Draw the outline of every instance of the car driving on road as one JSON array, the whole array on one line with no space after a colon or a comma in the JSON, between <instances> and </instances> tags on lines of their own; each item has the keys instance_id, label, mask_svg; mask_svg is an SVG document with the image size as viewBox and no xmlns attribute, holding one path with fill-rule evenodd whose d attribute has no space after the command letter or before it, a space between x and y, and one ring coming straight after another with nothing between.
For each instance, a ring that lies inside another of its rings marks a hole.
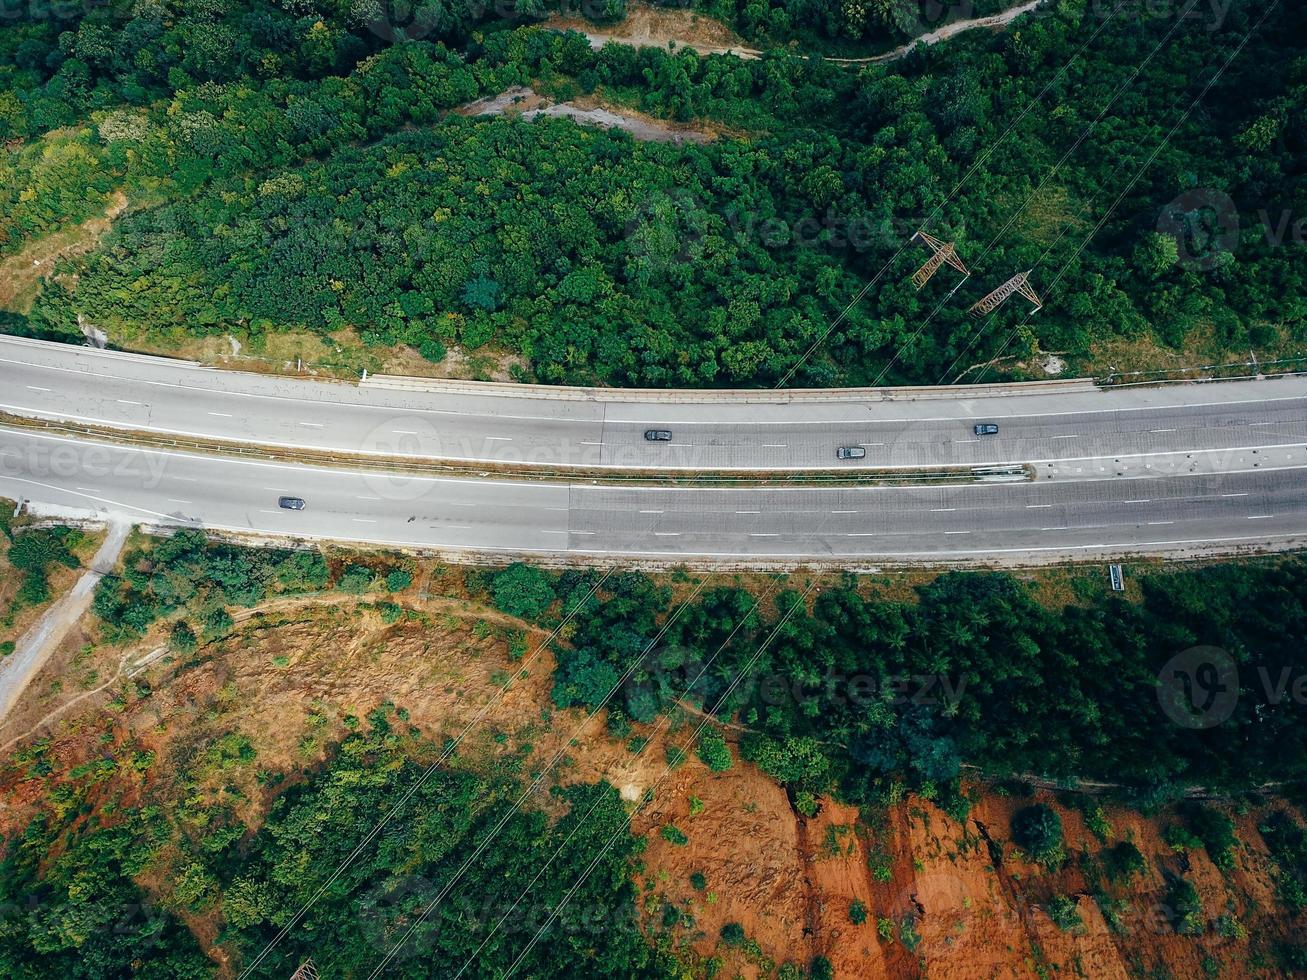
<instances>
[{"instance_id":1,"label":"car driving on road","mask_svg":"<svg viewBox=\"0 0 1307 980\"><path fill-rule=\"evenodd\" d=\"M671 441L672 435L671 430L659 429L650 429L645 431L644 438L648 441Z\"/></svg>"},{"instance_id":2,"label":"car driving on road","mask_svg":"<svg viewBox=\"0 0 1307 980\"><path fill-rule=\"evenodd\" d=\"M845 460L863 459L866 455L866 449L860 446L853 446L851 447L838 447L836 454L838 459Z\"/></svg>"},{"instance_id":3,"label":"car driving on road","mask_svg":"<svg viewBox=\"0 0 1307 980\"><path fill-rule=\"evenodd\" d=\"M994 435L998 434L999 429L996 424L988 423L976 424L973 429L975 435Z\"/></svg>"},{"instance_id":4,"label":"car driving on road","mask_svg":"<svg viewBox=\"0 0 1307 980\"><path fill-rule=\"evenodd\" d=\"M281 509L302 510L306 507L305 501L301 498L290 496L280 496L278 504Z\"/></svg>"}]
</instances>

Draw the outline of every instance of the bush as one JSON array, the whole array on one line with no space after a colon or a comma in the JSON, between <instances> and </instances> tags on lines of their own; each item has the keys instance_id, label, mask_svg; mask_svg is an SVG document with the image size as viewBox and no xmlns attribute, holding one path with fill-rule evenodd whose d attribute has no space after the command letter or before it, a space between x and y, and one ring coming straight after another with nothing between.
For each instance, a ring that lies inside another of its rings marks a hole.
<instances>
[{"instance_id":1,"label":"bush","mask_svg":"<svg viewBox=\"0 0 1307 980\"><path fill-rule=\"evenodd\" d=\"M387 590L391 592L398 592L412 585L413 577L411 573L402 569L393 569L387 575L385 581Z\"/></svg>"},{"instance_id":2,"label":"bush","mask_svg":"<svg viewBox=\"0 0 1307 980\"><path fill-rule=\"evenodd\" d=\"M184 621L178 621L172 627L169 637L169 646L171 650L180 653L192 653L198 648L198 639L192 628Z\"/></svg>"},{"instance_id":3,"label":"bush","mask_svg":"<svg viewBox=\"0 0 1307 980\"><path fill-rule=\"evenodd\" d=\"M848 915L851 923L855 925L860 925L866 922L867 918L867 910L865 904L859 900L854 899L850 904Z\"/></svg>"},{"instance_id":4,"label":"bush","mask_svg":"<svg viewBox=\"0 0 1307 980\"><path fill-rule=\"evenodd\" d=\"M1103 853L1103 862L1108 878L1114 882L1123 881L1127 882L1134 877L1146 871L1147 863L1143 855L1131 841L1122 841Z\"/></svg>"},{"instance_id":5,"label":"bush","mask_svg":"<svg viewBox=\"0 0 1307 980\"><path fill-rule=\"evenodd\" d=\"M720 733L714 729L706 729L699 740L698 751L698 756L711 771L720 772L730 769L733 763L733 758L729 747Z\"/></svg>"},{"instance_id":6,"label":"bush","mask_svg":"<svg viewBox=\"0 0 1307 980\"><path fill-rule=\"evenodd\" d=\"M234 621L228 612L221 607L210 612L206 617L204 623L204 634L211 639L218 639L228 634L234 626Z\"/></svg>"},{"instance_id":7,"label":"bush","mask_svg":"<svg viewBox=\"0 0 1307 980\"><path fill-rule=\"evenodd\" d=\"M1065 856L1062 823L1058 814L1047 805L1037 804L1022 809L1014 816L1012 822L1013 839L1033 860L1050 868L1061 864Z\"/></svg>"},{"instance_id":8,"label":"bush","mask_svg":"<svg viewBox=\"0 0 1307 980\"><path fill-rule=\"evenodd\" d=\"M721 927L720 934L721 940L729 946L740 946L745 940L745 933L742 925L736 922L728 922Z\"/></svg>"},{"instance_id":9,"label":"bush","mask_svg":"<svg viewBox=\"0 0 1307 980\"><path fill-rule=\"evenodd\" d=\"M343 592L351 594L360 594L368 591L371 587L374 576L372 571L364 566L352 565L345 570L337 584L337 588Z\"/></svg>"},{"instance_id":10,"label":"bush","mask_svg":"<svg viewBox=\"0 0 1307 980\"><path fill-rule=\"evenodd\" d=\"M1187 935L1198 935L1204 930L1201 914L1201 902L1196 889L1188 880L1178 876L1170 876L1168 888L1164 901L1169 911L1171 920L1176 932Z\"/></svg>"},{"instance_id":11,"label":"bush","mask_svg":"<svg viewBox=\"0 0 1307 980\"><path fill-rule=\"evenodd\" d=\"M681 846L688 844L688 837L678 828L673 824L666 824L661 829L660 833L663 838L674 845Z\"/></svg>"},{"instance_id":12,"label":"bush","mask_svg":"<svg viewBox=\"0 0 1307 980\"><path fill-rule=\"evenodd\" d=\"M697 891L704 891L707 886L706 876L701 871L695 871L690 874L689 879L692 887Z\"/></svg>"},{"instance_id":13,"label":"bush","mask_svg":"<svg viewBox=\"0 0 1307 980\"><path fill-rule=\"evenodd\" d=\"M1058 895L1053 897L1048 906L1047 911L1051 920L1061 929L1065 931L1077 928L1083 925L1083 920L1078 911L1078 904L1074 899L1063 895Z\"/></svg>"},{"instance_id":14,"label":"bush","mask_svg":"<svg viewBox=\"0 0 1307 980\"><path fill-rule=\"evenodd\" d=\"M1194 801L1190 801L1181 805L1180 812L1188 828L1201 843L1214 863L1223 870L1230 870L1234 868L1233 848L1237 842L1232 819L1221 811Z\"/></svg>"},{"instance_id":15,"label":"bush","mask_svg":"<svg viewBox=\"0 0 1307 980\"><path fill-rule=\"evenodd\" d=\"M551 578L542 570L520 563L516 563L493 576L492 587L496 607L506 614L531 621L539 619L556 599Z\"/></svg>"}]
</instances>

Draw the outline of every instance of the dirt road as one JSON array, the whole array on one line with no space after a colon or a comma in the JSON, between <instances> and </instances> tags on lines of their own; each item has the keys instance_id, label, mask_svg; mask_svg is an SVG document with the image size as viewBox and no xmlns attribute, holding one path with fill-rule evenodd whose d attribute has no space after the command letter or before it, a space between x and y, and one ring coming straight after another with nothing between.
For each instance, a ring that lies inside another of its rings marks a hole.
<instances>
[{"instance_id":1,"label":"dirt road","mask_svg":"<svg viewBox=\"0 0 1307 980\"><path fill-rule=\"evenodd\" d=\"M593 31L584 22L556 19L548 25L563 29L580 30L596 51L609 41L639 47L666 47L670 41L704 55L731 55L748 60L760 58L763 54L762 50L728 42L721 38L703 39L702 23L707 19L701 17L685 18L684 25L673 18L681 11L668 11L659 16L644 15L642 8L633 8L631 16L608 32ZM915 38L895 49L878 55L852 58L823 57L833 64L853 65L881 63L900 59L920 45L929 46L969 30L1002 28L1019 16L1035 9L1042 0L1029 0L998 14L961 20L944 25L940 29Z\"/></svg>"},{"instance_id":2,"label":"dirt road","mask_svg":"<svg viewBox=\"0 0 1307 980\"><path fill-rule=\"evenodd\" d=\"M113 569L131 528L126 524L113 524L104 542L90 562L90 566L69 592L54 603L18 641L14 652L0 664L0 722L6 717L24 691L71 628L89 608L95 587L103 575Z\"/></svg>"}]
</instances>

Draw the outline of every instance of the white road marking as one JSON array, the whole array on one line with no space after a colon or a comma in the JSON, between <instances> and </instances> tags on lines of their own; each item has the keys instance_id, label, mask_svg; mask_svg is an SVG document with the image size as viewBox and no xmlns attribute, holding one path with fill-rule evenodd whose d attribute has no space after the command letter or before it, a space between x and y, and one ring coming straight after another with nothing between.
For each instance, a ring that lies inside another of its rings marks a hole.
<instances>
[{"instance_id":1,"label":"white road marking","mask_svg":"<svg viewBox=\"0 0 1307 980\"><path fill-rule=\"evenodd\" d=\"M654 536L663 537L671 537L680 536L680 532L658 532L654 531Z\"/></svg>"},{"instance_id":2,"label":"white road marking","mask_svg":"<svg viewBox=\"0 0 1307 980\"><path fill-rule=\"evenodd\" d=\"M1176 523L1172 521L1155 521L1153 522L1148 522L1148 526L1164 526Z\"/></svg>"},{"instance_id":3,"label":"white road marking","mask_svg":"<svg viewBox=\"0 0 1307 980\"><path fill-rule=\"evenodd\" d=\"M1163 428L1159 429L1153 429L1149 432L1158 434L1163 433L1169 433L1179 431L1175 428Z\"/></svg>"},{"instance_id":4,"label":"white road marking","mask_svg":"<svg viewBox=\"0 0 1307 980\"><path fill-rule=\"evenodd\" d=\"M761 511L755 510L739 510L735 511L735 515L757 515L761 513Z\"/></svg>"},{"instance_id":5,"label":"white road marking","mask_svg":"<svg viewBox=\"0 0 1307 980\"><path fill-rule=\"evenodd\" d=\"M414 430L402 430L396 429L391 431L395 434L418 435L418 432Z\"/></svg>"},{"instance_id":6,"label":"white road marking","mask_svg":"<svg viewBox=\"0 0 1307 980\"><path fill-rule=\"evenodd\" d=\"M186 505L190 505L194 502L188 500L184 500L173 498L167 498L169 502Z\"/></svg>"},{"instance_id":7,"label":"white road marking","mask_svg":"<svg viewBox=\"0 0 1307 980\"><path fill-rule=\"evenodd\" d=\"M231 414L227 413L211 412L207 412L208 415L213 417L228 418L234 417Z\"/></svg>"},{"instance_id":8,"label":"white road marking","mask_svg":"<svg viewBox=\"0 0 1307 980\"><path fill-rule=\"evenodd\" d=\"M350 519L355 523L374 524L378 521L371 519L352 518L354 519Z\"/></svg>"},{"instance_id":9,"label":"white road marking","mask_svg":"<svg viewBox=\"0 0 1307 980\"><path fill-rule=\"evenodd\" d=\"M1242 492L1238 493L1227 493L1221 494L1222 497L1229 498L1243 497L1250 495L1246 492Z\"/></svg>"},{"instance_id":10,"label":"white road marking","mask_svg":"<svg viewBox=\"0 0 1307 980\"><path fill-rule=\"evenodd\" d=\"M856 514L859 512L855 510L834 510L829 513L836 515L849 515Z\"/></svg>"},{"instance_id":11,"label":"white road marking","mask_svg":"<svg viewBox=\"0 0 1307 980\"><path fill-rule=\"evenodd\" d=\"M1256 516L1248 516L1247 519L1251 520L1270 519L1275 515L1258 515Z\"/></svg>"},{"instance_id":12,"label":"white road marking","mask_svg":"<svg viewBox=\"0 0 1307 980\"><path fill-rule=\"evenodd\" d=\"M963 535L973 533L967 529L962 531L945 531L944 534L947 535Z\"/></svg>"},{"instance_id":13,"label":"white road marking","mask_svg":"<svg viewBox=\"0 0 1307 980\"><path fill-rule=\"evenodd\" d=\"M1125 505L1134 504L1141 504L1152 503L1151 498L1146 498L1144 499L1134 499L1121 501L1121 504Z\"/></svg>"},{"instance_id":14,"label":"white road marking","mask_svg":"<svg viewBox=\"0 0 1307 980\"><path fill-rule=\"evenodd\" d=\"M75 489L79 491L88 493L97 494L103 492L96 488L76 487Z\"/></svg>"},{"instance_id":15,"label":"white road marking","mask_svg":"<svg viewBox=\"0 0 1307 980\"><path fill-rule=\"evenodd\" d=\"M640 510L639 513L643 515L659 515L665 512L662 510ZM559 510L566 510L566 508L556 508Z\"/></svg>"},{"instance_id":16,"label":"white road marking","mask_svg":"<svg viewBox=\"0 0 1307 980\"><path fill-rule=\"evenodd\" d=\"M324 427L322 423L302 422L302 421L297 424L306 427L322 428Z\"/></svg>"},{"instance_id":17,"label":"white road marking","mask_svg":"<svg viewBox=\"0 0 1307 980\"><path fill-rule=\"evenodd\" d=\"M503 437L487 436L486 439L488 441L513 441L512 437Z\"/></svg>"},{"instance_id":18,"label":"white road marking","mask_svg":"<svg viewBox=\"0 0 1307 980\"><path fill-rule=\"evenodd\" d=\"M1075 439L1079 438L1079 435L1061 435L1052 437L1055 440L1064 440Z\"/></svg>"},{"instance_id":19,"label":"white road marking","mask_svg":"<svg viewBox=\"0 0 1307 980\"><path fill-rule=\"evenodd\" d=\"M749 536L752 537L775 537L779 536L779 533L769 532L760 532L756 533L750 533Z\"/></svg>"},{"instance_id":20,"label":"white road marking","mask_svg":"<svg viewBox=\"0 0 1307 980\"><path fill-rule=\"evenodd\" d=\"M25 386L30 390L43 392L47 392L51 391L51 389L43 387L29 385Z\"/></svg>"},{"instance_id":21,"label":"white road marking","mask_svg":"<svg viewBox=\"0 0 1307 980\"><path fill-rule=\"evenodd\" d=\"M957 508L933 508L930 512L934 513L954 512Z\"/></svg>"},{"instance_id":22,"label":"white road marking","mask_svg":"<svg viewBox=\"0 0 1307 980\"><path fill-rule=\"evenodd\" d=\"M1054 505L1050 504L1035 504L1033 505L1027 505L1025 509L1043 509L1050 508Z\"/></svg>"},{"instance_id":23,"label":"white road marking","mask_svg":"<svg viewBox=\"0 0 1307 980\"><path fill-rule=\"evenodd\" d=\"M760 448L787 448L787 444L763 444Z\"/></svg>"},{"instance_id":24,"label":"white road marking","mask_svg":"<svg viewBox=\"0 0 1307 980\"><path fill-rule=\"evenodd\" d=\"M116 399L118 403L138 406L142 406L145 404L138 401L134 401L122 399Z\"/></svg>"}]
</instances>

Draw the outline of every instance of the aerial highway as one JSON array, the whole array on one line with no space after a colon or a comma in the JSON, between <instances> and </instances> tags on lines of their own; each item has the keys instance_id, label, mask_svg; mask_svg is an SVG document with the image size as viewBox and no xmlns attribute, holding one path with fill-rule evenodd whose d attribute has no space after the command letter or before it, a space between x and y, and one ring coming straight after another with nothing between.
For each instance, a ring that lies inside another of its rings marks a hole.
<instances>
[{"instance_id":1,"label":"aerial highway","mask_svg":"<svg viewBox=\"0 0 1307 980\"><path fill-rule=\"evenodd\" d=\"M1307 541L1307 378L1100 391L1085 382L977 389L802 392L624 392L388 379L360 385L229 372L174 361L0 338L1 411L26 417L77 421L101 428L94 436L0 426L0 496L27 501L35 512L239 532L263 537L351 541L459 553L753 564L812 562L1048 560L1097 555L1226 553L1245 549L1302 547ZM922 467L1020 462L1034 480L914 486L619 486L589 479L530 478L531 470L490 479L388 471L377 457L398 455L585 466L786 471L835 466L837 445L865 445L868 457L851 465ZM348 465L308 465L155 445L118 445L115 430L275 446L308 446L358 457ZM652 426L672 431L671 444L647 443L642 433ZM973 424L997 423L997 436L976 437ZM304 511L279 507L283 495L305 499ZM515 445L521 456L503 453L502 441ZM469 455L445 455L455 443Z\"/></svg>"},{"instance_id":2,"label":"aerial highway","mask_svg":"<svg viewBox=\"0 0 1307 980\"><path fill-rule=\"evenodd\" d=\"M0 429L0 496L30 500L39 512L104 518L161 526L190 526L267 536L352 541L455 552L754 563L793 560L984 560L1027 556L1033 559L1128 553L1226 552L1254 546L1291 547L1307 542L1307 496L1303 470L1292 468L1161 477L919 487L776 487L710 488L613 486L578 483L401 476L377 471L325 468L96 444L21 430ZM277 502L289 494L307 500L304 511L283 510Z\"/></svg>"},{"instance_id":3,"label":"aerial highway","mask_svg":"<svg viewBox=\"0 0 1307 980\"><path fill-rule=\"evenodd\" d=\"M1089 473L1099 460L1136 460L1157 454L1218 450L1233 453L1307 446L1307 378L1099 390L1086 381L956 388L798 391L652 392L381 378L359 384L219 370L187 362L0 336L0 412L171 435L369 456L393 456L529 466L679 470L799 471L820 468L967 466L1048 462ZM865 458L837 463L834 451L841 446L863 446ZM666 429L673 437L665 443L649 443L642 435L650 428ZM973 433L975 423L997 423L999 434L983 438Z\"/></svg>"}]
</instances>

